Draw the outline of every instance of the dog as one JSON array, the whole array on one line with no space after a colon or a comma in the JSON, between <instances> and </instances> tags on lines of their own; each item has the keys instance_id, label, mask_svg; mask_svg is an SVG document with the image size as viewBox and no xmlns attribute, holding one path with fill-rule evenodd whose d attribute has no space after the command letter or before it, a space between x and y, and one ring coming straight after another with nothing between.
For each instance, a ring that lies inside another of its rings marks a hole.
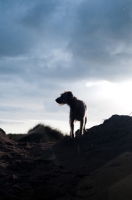
<instances>
[{"instance_id":1,"label":"dog","mask_svg":"<svg viewBox=\"0 0 132 200\"><path fill-rule=\"evenodd\" d=\"M71 138L74 138L74 122L77 121L75 120L80 121L80 127L79 134L80 136L84 134L86 130L85 131L85 127L87 122L87 107L85 103L81 100L77 99L72 93L71 91L67 91L63 93L62 93L60 97L58 97L55 101L60 105L62 105L67 104L70 108L70 130L71 128L70 134Z\"/></svg>"}]
</instances>

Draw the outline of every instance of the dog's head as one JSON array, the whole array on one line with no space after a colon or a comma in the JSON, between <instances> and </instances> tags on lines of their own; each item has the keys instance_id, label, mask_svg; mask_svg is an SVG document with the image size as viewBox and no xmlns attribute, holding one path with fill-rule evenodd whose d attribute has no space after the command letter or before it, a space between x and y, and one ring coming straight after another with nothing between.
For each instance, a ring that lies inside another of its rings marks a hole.
<instances>
[{"instance_id":1,"label":"dog's head","mask_svg":"<svg viewBox=\"0 0 132 200\"><path fill-rule=\"evenodd\" d=\"M64 104L68 104L69 102L73 97L73 95L71 91L67 91L63 93L62 93L60 97L59 97L55 100L58 104L63 105Z\"/></svg>"}]
</instances>

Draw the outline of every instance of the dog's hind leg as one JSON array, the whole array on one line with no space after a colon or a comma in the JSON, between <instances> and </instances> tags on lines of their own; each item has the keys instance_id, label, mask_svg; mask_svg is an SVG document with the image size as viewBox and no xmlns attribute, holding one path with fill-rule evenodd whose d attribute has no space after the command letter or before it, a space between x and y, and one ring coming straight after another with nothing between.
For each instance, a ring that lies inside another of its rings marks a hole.
<instances>
[{"instance_id":1,"label":"dog's hind leg","mask_svg":"<svg viewBox=\"0 0 132 200\"><path fill-rule=\"evenodd\" d=\"M84 127L83 132L84 134L86 131L85 127L87 122L87 117L85 117Z\"/></svg>"},{"instance_id":2,"label":"dog's hind leg","mask_svg":"<svg viewBox=\"0 0 132 200\"><path fill-rule=\"evenodd\" d=\"M80 136L83 135L84 126L85 122L85 118L83 118L80 122Z\"/></svg>"}]
</instances>

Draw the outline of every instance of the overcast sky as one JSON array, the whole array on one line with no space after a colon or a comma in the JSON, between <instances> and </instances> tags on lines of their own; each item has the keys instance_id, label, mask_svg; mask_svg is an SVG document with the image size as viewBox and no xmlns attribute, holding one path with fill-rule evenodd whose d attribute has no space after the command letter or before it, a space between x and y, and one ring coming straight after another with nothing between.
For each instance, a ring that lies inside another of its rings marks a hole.
<instances>
[{"instance_id":1,"label":"overcast sky","mask_svg":"<svg viewBox=\"0 0 132 200\"><path fill-rule=\"evenodd\" d=\"M7 133L24 133L37 124L42 123L50 125L61 130L65 133L69 133L69 110L68 106L58 106L55 100L64 90L71 90L76 97L85 101L88 106L88 119L87 128L101 123L113 114L128 115L132 112L132 11L132 0L112 0L108 1L104 0L35 0L0 0L0 127L4 129ZM77 123L77 129L80 124Z\"/></svg>"}]
</instances>

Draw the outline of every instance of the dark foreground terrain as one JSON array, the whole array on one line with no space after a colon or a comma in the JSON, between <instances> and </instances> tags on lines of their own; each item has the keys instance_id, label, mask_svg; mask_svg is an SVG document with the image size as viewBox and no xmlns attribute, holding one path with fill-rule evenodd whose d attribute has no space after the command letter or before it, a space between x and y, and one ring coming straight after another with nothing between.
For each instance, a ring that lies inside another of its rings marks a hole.
<instances>
[{"instance_id":1,"label":"dark foreground terrain","mask_svg":"<svg viewBox=\"0 0 132 200\"><path fill-rule=\"evenodd\" d=\"M43 142L38 143L27 141L29 142L21 142L23 141L16 142L11 139L0 129L0 200L22 200L50 199L65 200L77 200L81 199L96 200L127 200L132 199L132 122L132 118L129 116L122 116L114 115L107 120L105 120L103 124L91 128L81 137L73 140L67 137L58 141L45 143Z\"/></svg>"}]
</instances>

